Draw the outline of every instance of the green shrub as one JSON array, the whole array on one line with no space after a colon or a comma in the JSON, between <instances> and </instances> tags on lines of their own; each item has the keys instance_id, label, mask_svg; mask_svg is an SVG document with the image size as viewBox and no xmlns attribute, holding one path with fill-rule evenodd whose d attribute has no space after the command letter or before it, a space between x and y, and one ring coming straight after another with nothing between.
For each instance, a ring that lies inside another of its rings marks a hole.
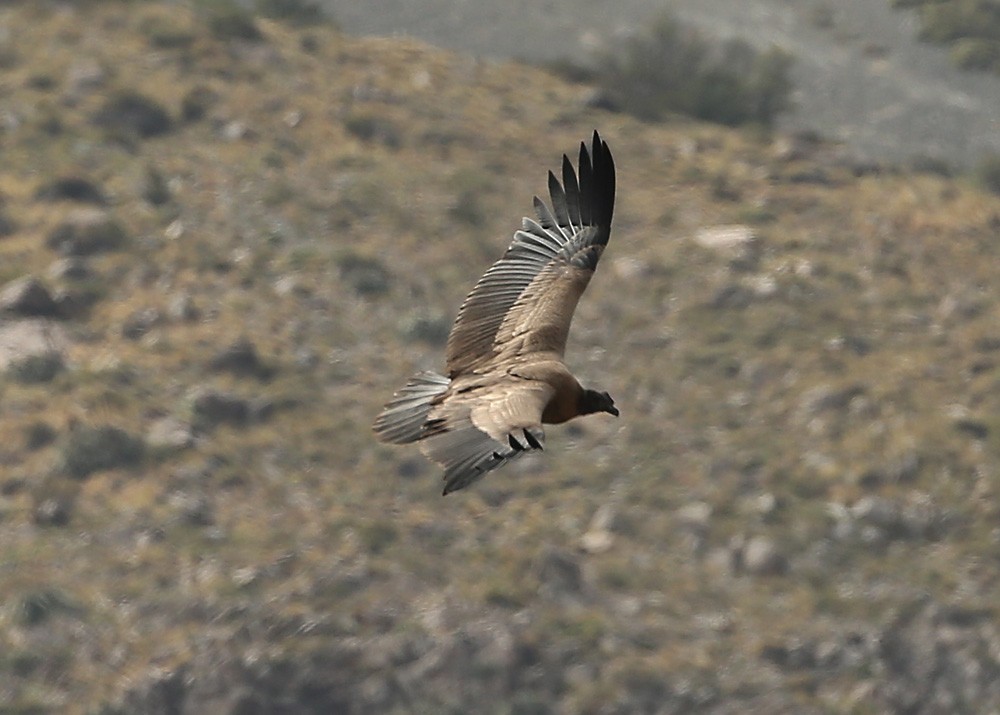
<instances>
[{"instance_id":1,"label":"green shrub","mask_svg":"<svg viewBox=\"0 0 1000 715\"><path fill-rule=\"evenodd\" d=\"M345 129L352 135L365 142L376 142L392 149L398 149L402 144L402 133L392 120L373 114L365 112L356 112L348 116L344 122Z\"/></svg>"},{"instance_id":2,"label":"green shrub","mask_svg":"<svg viewBox=\"0 0 1000 715\"><path fill-rule=\"evenodd\" d=\"M17 620L19 624L26 626L38 626L59 613L73 612L77 610L62 592L52 589L42 589L23 594L17 601Z\"/></svg>"},{"instance_id":3,"label":"green shrub","mask_svg":"<svg viewBox=\"0 0 1000 715\"><path fill-rule=\"evenodd\" d=\"M918 8L920 20L919 38L927 42L949 46L953 63L961 69L973 71L991 70L1000 72L1000 4L993 0L893 0L892 5L897 8Z\"/></svg>"},{"instance_id":4,"label":"green shrub","mask_svg":"<svg viewBox=\"0 0 1000 715\"><path fill-rule=\"evenodd\" d=\"M258 27L252 14L233 0L201 0L199 3L207 17L207 23L212 36L220 40L234 40L259 41L263 39L263 35Z\"/></svg>"},{"instance_id":5,"label":"green shrub","mask_svg":"<svg viewBox=\"0 0 1000 715\"><path fill-rule=\"evenodd\" d=\"M297 25L313 25L329 21L319 4L311 0L257 0L255 6L258 13L264 16Z\"/></svg>"},{"instance_id":6,"label":"green shrub","mask_svg":"<svg viewBox=\"0 0 1000 715\"><path fill-rule=\"evenodd\" d=\"M977 38L962 38L952 44L950 53L953 64L961 69L975 71L986 71L1000 69L1000 41Z\"/></svg>"},{"instance_id":7,"label":"green shrub","mask_svg":"<svg viewBox=\"0 0 1000 715\"><path fill-rule=\"evenodd\" d=\"M111 426L92 427L88 426L78 426L71 430L62 450L63 467L72 477L83 478L96 471L136 465L144 455L144 442L119 428Z\"/></svg>"},{"instance_id":8,"label":"green shrub","mask_svg":"<svg viewBox=\"0 0 1000 715\"><path fill-rule=\"evenodd\" d=\"M121 90L109 96L102 106L92 116L92 123L111 132L147 138L167 133L172 127L172 121L169 112L156 101L138 92L129 90Z\"/></svg>"},{"instance_id":9,"label":"green shrub","mask_svg":"<svg viewBox=\"0 0 1000 715\"><path fill-rule=\"evenodd\" d=\"M760 54L745 42L736 40L717 45L710 44L700 33L665 14L646 30L616 44L598 62L598 84L625 111L645 120L658 120L672 112L733 126L749 123L771 126L779 114L789 108L792 85L790 77L792 57L777 47Z\"/></svg>"},{"instance_id":10,"label":"green shrub","mask_svg":"<svg viewBox=\"0 0 1000 715\"><path fill-rule=\"evenodd\" d=\"M53 351L28 356L10 364L10 374L13 379L23 384L37 384L50 382L66 367L60 353Z\"/></svg>"},{"instance_id":11,"label":"green shrub","mask_svg":"<svg viewBox=\"0 0 1000 715\"><path fill-rule=\"evenodd\" d=\"M160 17L146 19L140 26L140 30L147 38L151 46L161 49L183 49L191 46L196 38L191 29L177 24L166 18Z\"/></svg>"},{"instance_id":12,"label":"green shrub","mask_svg":"<svg viewBox=\"0 0 1000 715\"><path fill-rule=\"evenodd\" d=\"M391 284L391 275L389 271L379 259L350 252L337 259L342 279L350 284L358 294L368 296L384 294L389 291Z\"/></svg>"},{"instance_id":13,"label":"green shrub","mask_svg":"<svg viewBox=\"0 0 1000 715\"><path fill-rule=\"evenodd\" d=\"M976 166L974 171L974 175L978 183L985 189L995 194L1000 195L1000 155L993 154L981 159Z\"/></svg>"},{"instance_id":14,"label":"green shrub","mask_svg":"<svg viewBox=\"0 0 1000 715\"><path fill-rule=\"evenodd\" d=\"M920 38L930 42L944 44L963 38L976 37L989 39L1000 37L1000 7L992 0L960 0L958 1L925 3L921 10L921 25Z\"/></svg>"}]
</instances>

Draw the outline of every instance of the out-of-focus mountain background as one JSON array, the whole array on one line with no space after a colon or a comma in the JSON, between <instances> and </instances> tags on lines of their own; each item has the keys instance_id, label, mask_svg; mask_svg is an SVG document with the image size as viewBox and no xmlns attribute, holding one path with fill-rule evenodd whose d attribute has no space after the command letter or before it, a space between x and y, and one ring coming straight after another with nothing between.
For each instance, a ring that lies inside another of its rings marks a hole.
<instances>
[{"instance_id":1,"label":"out-of-focus mountain background","mask_svg":"<svg viewBox=\"0 0 1000 715\"><path fill-rule=\"evenodd\" d=\"M962 71L976 59L993 67L1000 57L996 39L1000 18L995 3L978 0L921 3L917 0L644 0L554 2L523 0L499 3L458 0L382 0L372 3L322 0L351 34L408 34L441 46L479 55L540 61L566 58L587 59L595 48L613 37L636 32L666 11L718 41L737 37L762 50L774 45L794 54L795 106L779 121L783 130L813 130L846 143L858 158L900 161L923 157L968 165L987 153L1000 153L1000 86L996 73ZM982 33L993 39L980 45L973 42L948 50L951 40ZM922 34L946 43L944 47L920 40Z\"/></svg>"},{"instance_id":2,"label":"out-of-focus mountain background","mask_svg":"<svg viewBox=\"0 0 1000 715\"><path fill-rule=\"evenodd\" d=\"M778 21L801 4L743 4L716 17L719 27L750 26L760 7L796 46L721 44L707 29L658 18L629 34L595 15L540 36L512 31L526 46L490 44L468 24L448 25L469 44L457 52L407 37L367 37L356 8L335 6L330 20L297 2L21 1L0 4L0 644L0 713L979 713L1000 710L1000 467L1000 168L987 149L896 154L898 135L867 150L862 112L831 129L802 119L807 47L869 68L836 92L860 98L885 94L871 79L919 69L903 52L934 58L941 83L984 103L998 79L989 72L949 74L959 50L911 44L930 10L884 10L893 30L871 48L856 19L879 3L816 3L804 27ZM503 249L563 152L572 152L598 127L620 167L613 240L577 312L567 360L581 378L614 394L622 418L596 416L548 431L547 449L443 499L439 472L415 451L376 444L368 427L381 405L415 370L440 368L446 335L461 299ZM564 36L569 50L590 30L589 55L568 63L561 46L538 65L499 59ZM421 29L409 6L370 3ZM974 137L957 123L946 139L968 150ZM640 60L681 54L687 71ZM498 8L476 28L507 18Z\"/></svg>"}]
</instances>

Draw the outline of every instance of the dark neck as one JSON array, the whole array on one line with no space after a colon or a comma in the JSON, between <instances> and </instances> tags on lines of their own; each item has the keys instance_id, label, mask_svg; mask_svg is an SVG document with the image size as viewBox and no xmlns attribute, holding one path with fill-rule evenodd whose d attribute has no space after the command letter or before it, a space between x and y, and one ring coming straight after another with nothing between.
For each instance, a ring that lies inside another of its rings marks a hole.
<instances>
[{"instance_id":1,"label":"dark neck","mask_svg":"<svg viewBox=\"0 0 1000 715\"><path fill-rule=\"evenodd\" d=\"M581 415L592 414L603 410L602 403L602 395L598 392L588 389L584 389L580 394L579 400L578 413Z\"/></svg>"}]
</instances>

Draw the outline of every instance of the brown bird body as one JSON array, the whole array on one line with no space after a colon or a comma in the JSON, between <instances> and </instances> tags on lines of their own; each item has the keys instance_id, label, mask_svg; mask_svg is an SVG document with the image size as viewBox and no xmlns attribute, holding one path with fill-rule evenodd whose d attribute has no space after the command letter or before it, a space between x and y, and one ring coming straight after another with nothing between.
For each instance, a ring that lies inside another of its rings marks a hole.
<instances>
[{"instance_id":1,"label":"brown bird body","mask_svg":"<svg viewBox=\"0 0 1000 715\"><path fill-rule=\"evenodd\" d=\"M487 271L464 301L449 337L446 351L447 377L426 371L413 377L384 408L373 427L379 439L394 443L419 442L425 455L445 467L445 494L462 488L525 451L544 448L543 423L555 424L598 411L619 415L609 394L583 388L562 360L572 316L609 239L615 194L615 169L610 150L595 131L590 151L581 143L577 173L568 157L563 155L562 182L549 172L551 209L535 197L537 220L526 218L503 257Z\"/></svg>"}]
</instances>

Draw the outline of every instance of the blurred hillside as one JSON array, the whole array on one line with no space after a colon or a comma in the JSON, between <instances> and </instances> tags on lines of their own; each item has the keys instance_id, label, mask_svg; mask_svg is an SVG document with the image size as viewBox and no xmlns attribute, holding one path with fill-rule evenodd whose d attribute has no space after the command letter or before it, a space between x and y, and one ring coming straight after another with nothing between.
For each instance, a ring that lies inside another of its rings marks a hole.
<instances>
[{"instance_id":1,"label":"blurred hillside","mask_svg":"<svg viewBox=\"0 0 1000 715\"><path fill-rule=\"evenodd\" d=\"M198 4L17 2L0 5L0 591L0 711L12 713L980 713L1000 709L1000 628L995 597L1000 575L999 198L939 174L880 172L822 143L679 121L654 126L586 107L582 89L520 64L481 61L407 40L352 38L326 26L302 28ZM439 473L415 452L374 443L369 426L381 403L415 370L440 367L446 334L462 297L505 246L550 169L596 127L610 143L619 167L619 202L611 245L576 315L567 358L578 376L614 394L621 419L595 417L549 430L546 452L491 475L473 488L442 499Z\"/></svg>"},{"instance_id":2,"label":"blurred hillside","mask_svg":"<svg viewBox=\"0 0 1000 715\"><path fill-rule=\"evenodd\" d=\"M521 57L538 62L566 56L580 57L615 37L645 28L666 10L715 39L741 38L764 50L774 45L794 55L795 110L782 119L786 131L813 131L846 144L856 159L907 163L928 158L963 166L972 165L986 153L1000 154L1000 141L994 119L1000 115L1000 83L994 75L966 72L953 65L948 49L928 45L919 39L921 20L915 9L894 9L891 0L672 0L641 0L550 2L515 0L502 4L464 0L382 0L376 3L359 3L348 0L320 0L347 32L386 35L397 33L415 36L440 46L492 57ZM956 2L933 3L942 8Z\"/></svg>"}]
</instances>

